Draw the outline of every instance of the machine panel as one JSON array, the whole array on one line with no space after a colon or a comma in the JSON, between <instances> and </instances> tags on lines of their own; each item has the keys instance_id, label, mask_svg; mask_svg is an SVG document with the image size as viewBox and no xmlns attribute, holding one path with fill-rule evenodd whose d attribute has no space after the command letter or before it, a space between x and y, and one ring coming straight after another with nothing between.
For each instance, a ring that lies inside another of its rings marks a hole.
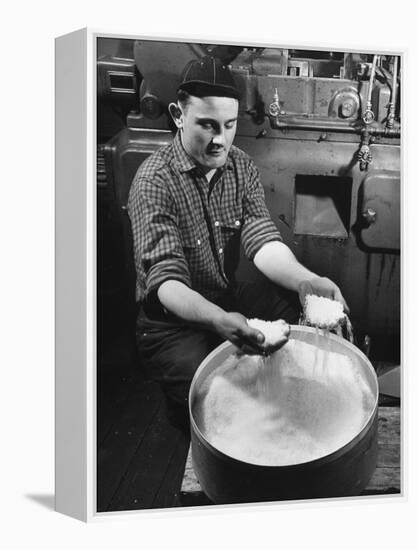
<instances>
[{"instance_id":1,"label":"machine panel","mask_svg":"<svg viewBox=\"0 0 418 550\"><path fill-rule=\"evenodd\" d=\"M401 60L399 56L368 53L338 52L146 41L104 39L98 51L99 102L98 107L98 176L99 202L112 203L112 223L120 223L123 244L117 245L109 241L108 245L126 249L125 271L119 275L129 286L132 281L132 267L129 226L125 210L131 182L138 167L149 154L172 140L175 130L167 109L169 102L174 100L180 69L187 61L201 57L209 52L220 57L231 69L241 93L238 126L235 143L253 158L260 171L268 208L285 241L307 267L336 280L350 305L352 321L359 335L368 334L399 349L400 317L400 88ZM254 268L243 258L238 272L243 276L250 276Z\"/></svg>"}]
</instances>

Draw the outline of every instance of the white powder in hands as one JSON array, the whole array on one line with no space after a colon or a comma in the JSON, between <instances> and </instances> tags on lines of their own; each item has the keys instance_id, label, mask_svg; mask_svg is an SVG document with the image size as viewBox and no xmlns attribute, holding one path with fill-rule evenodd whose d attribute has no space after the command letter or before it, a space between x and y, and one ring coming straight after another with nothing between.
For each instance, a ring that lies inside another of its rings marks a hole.
<instances>
[{"instance_id":1,"label":"white powder in hands","mask_svg":"<svg viewBox=\"0 0 418 550\"><path fill-rule=\"evenodd\" d=\"M258 330L263 333L265 337L264 346L267 348L274 347L286 339L289 334L290 330L289 326L284 320L280 319L276 321L266 321L255 318L247 320L249 326Z\"/></svg>"},{"instance_id":2,"label":"white powder in hands","mask_svg":"<svg viewBox=\"0 0 418 550\"><path fill-rule=\"evenodd\" d=\"M326 329L331 329L340 324L345 317L343 306L340 302L324 297L311 294L306 296L305 300L304 311L305 319L308 324L315 327Z\"/></svg>"}]
</instances>

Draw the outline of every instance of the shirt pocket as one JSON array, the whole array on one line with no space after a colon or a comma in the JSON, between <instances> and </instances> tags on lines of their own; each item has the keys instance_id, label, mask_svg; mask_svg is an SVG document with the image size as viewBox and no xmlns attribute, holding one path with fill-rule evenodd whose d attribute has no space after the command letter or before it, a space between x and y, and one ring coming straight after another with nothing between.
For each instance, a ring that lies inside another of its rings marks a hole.
<instances>
[{"instance_id":1,"label":"shirt pocket","mask_svg":"<svg viewBox=\"0 0 418 550\"><path fill-rule=\"evenodd\" d=\"M190 224L184 224L180 226L180 236L183 248L186 249L191 249L200 248L204 247L209 240L209 236L207 226L205 221L201 220L196 223Z\"/></svg>"},{"instance_id":2,"label":"shirt pocket","mask_svg":"<svg viewBox=\"0 0 418 550\"><path fill-rule=\"evenodd\" d=\"M183 249L184 255L188 264L193 286L198 285L207 274L213 271L213 265L214 259L211 251L208 228L204 220L194 224L180 225L180 236Z\"/></svg>"},{"instance_id":3,"label":"shirt pocket","mask_svg":"<svg viewBox=\"0 0 418 550\"><path fill-rule=\"evenodd\" d=\"M219 221L221 233L225 241L227 241L232 238L235 239L240 236L243 222L240 212L230 212L228 213L224 213Z\"/></svg>"},{"instance_id":4,"label":"shirt pocket","mask_svg":"<svg viewBox=\"0 0 418 550\"><path fill-rule=\"evenodd\" d=\"M227 276L230 280L232 280L236 271L237 270L240 258L242 219L239 215L239 213L230 212L223 215L220 221L220 229L222 245L222 248L224 252L224 269Z\"/></svg>"}]
</instances>

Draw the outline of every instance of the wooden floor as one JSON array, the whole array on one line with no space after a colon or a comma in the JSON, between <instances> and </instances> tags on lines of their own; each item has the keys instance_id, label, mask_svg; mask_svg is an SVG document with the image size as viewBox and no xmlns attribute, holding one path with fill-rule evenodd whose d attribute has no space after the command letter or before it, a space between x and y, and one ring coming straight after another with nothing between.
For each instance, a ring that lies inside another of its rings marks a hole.
<instances>
[{"instance_id":1,"label":"wooden floor","mask_svg":"<svg viewBox=\"0 0 418 550\"><path fill-rule=\"evenodd\" d=\"M132 365L128 359L124 362L117 353L117 362L107 353L98 366L98 376L97 409L98 413L97 446L97 512L164 508L180 506L179 495L190 440L181 430L169 424L165 410L165 402L158 384L145 378L138 365Z\"/></svg>"}]
</instances>

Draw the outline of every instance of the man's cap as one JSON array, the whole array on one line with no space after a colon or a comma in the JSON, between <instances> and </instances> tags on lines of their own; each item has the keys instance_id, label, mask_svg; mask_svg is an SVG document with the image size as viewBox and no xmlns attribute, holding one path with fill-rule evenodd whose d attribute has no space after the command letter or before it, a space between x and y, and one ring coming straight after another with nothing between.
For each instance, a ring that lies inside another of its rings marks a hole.
<instances>
[{"instance_id":1,"label":"man's cap","mask_svg":"<svg viewBox=\"0 0 418 550\"><path fill-rule=\"evenodd\" d=\"M218 58L211 56L206 56L198 60L193 60L188 63L184 69L181 79L181 83L177 90L183 90L196 97L216 96L223 97L230 97L240 100L240 95L231 72L225 63Z\"/></svg>"}]
</instances>

